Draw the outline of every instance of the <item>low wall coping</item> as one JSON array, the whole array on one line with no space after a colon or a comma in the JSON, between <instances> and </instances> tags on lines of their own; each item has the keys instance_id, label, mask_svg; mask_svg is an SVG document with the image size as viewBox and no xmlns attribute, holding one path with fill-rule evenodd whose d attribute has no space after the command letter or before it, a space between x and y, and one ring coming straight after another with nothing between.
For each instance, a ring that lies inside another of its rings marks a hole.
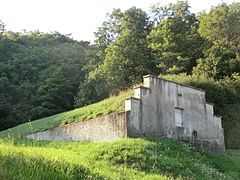
<instances>
[{"instance_id":1,"label":"low wall coping","mask_svg":"<svg viewBox=\"0 0 240 180\"><path fill-rule=\"evenodd\" d=\"M214 103L206 102L206 104L210 105L214 105Z\"/></svg>"},{"instance_id":2,"label":"low wall coping","mask_svg":"<svg viewBox=\"0 0 240 180\"><path fill-rule=\"evenodd\" d=\"M137 88L144 89L152 90L148 87L143 86L139 86L133 89L139 89Z\"/></svg>"},{"instance_id":3,"label":"low wall coping","mask_svg":"<svg viewBox=\"0 0 240 180\"><path fill-rule=\"evenodd\" d=\"M152 75L148 74L150 75L146 75L142 77L145 78L146 78L150 77L161 80L176 84L187 87L193 89L204 92L205 94L206 91L202 89L194 87L184 84L176 82L169 80L159 77Z\"/></svg>"},{"instance_id":4,"label":"low wall coping","mask_svg":"<svg viewBox=\"0 0 240 180\"><path fill-rule=\"evenodd\" d=\"M140 100L139 98L132 97L130 97L123 100L132 100L130 99L135 100L141 101Z\"/></svg>"}]
</instances>

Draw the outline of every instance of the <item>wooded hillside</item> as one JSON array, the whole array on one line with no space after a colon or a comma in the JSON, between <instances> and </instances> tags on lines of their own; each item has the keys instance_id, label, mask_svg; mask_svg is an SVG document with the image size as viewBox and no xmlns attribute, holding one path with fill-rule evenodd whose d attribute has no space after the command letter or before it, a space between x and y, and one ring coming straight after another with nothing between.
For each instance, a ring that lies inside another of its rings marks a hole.
<instances>
[{"instance_id":1,"label":"wooded hillside","mask_svg":"<svg viewBox=\"0 0 240 180\"><path fill-rule=\"evenodd\" d=\"M120 91L128 88L141 81L143 75L152 74L195 86L207 90L207 100L216 104L216 113L223 116L223 123L228 147L240 148L239 136L240 120L239 116L240 108L240 16L240 3L235 3L228 5L224 3L212 8L209 12L204 12L197 14L192 12L187 2L182 1L164 6L154 5L149 14L140 9L134 7L124 11L117 9L108 14L105 20L95 33L96 39L94 43L73 40L69 35L64 35L57 32L49 33L43 33L38 31L18 33L5 30L8 24L0 23L0 131L23 123L69 110L75 107L82 107L101 100Z\"/></svg>"}]
</instances>

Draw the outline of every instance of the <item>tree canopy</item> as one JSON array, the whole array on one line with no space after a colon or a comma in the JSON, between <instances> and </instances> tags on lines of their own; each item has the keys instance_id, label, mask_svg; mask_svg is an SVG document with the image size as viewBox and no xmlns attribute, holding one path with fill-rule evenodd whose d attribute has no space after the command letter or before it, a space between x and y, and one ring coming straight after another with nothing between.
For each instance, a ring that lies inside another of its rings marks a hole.
<instances>
[{"instance_id":1,"label":"tree canopy","mask_svg":"<svg viewBox=\"0 0 240 180\"><path fill-rule=\"evenodd\" d=\"M86 74L93 70L98 61L98 57L96 55L96 48L88 42L78 42L73 40L67 36L56 32L48 34L35 31L37 32L29 32L25 34L21 33L5 32L0 40L0 105L0 120L1 124L0 129L3 129L14 126L18 124L68 110L73 108L74 100L74 96L80 83L85 79Z\"/></svg>"},{"instance_id":2,"label":"tree canopy","mask_svg":"<svg viewBox=\"0 0 240 180\"><path fill-rule=\"evenodd\" d=\"M81 107L98 101L141 82L142 76L147 74L171 76L176 79L193 78L196 85L209 90L207 96L216 103L216 112L223 113L225 109L232 107L237 110L240 91L239 79L240 67L240 3L234 3L230 4L222 3L212 8L209 12L193 13L187 1L177 1L177 3L163 6L154 4L149 15L141 9L133 7L124 11L115 9L107 15L105 20L95 33L96 38L94 43L73 40L69 35L64 35L58 32L44 33L39 31L27 32L14 32L6 30L6 25L0 21L0 130L8 128L22 123L68 110L77 107ZM225 124L230 119L224 115L224 127L231 127ZM233 124L240 120L234 116L234 120L230 120ZM202 82L197 84L198 78ZM220 95L214 94L219 92Z\"/></svg>"},{"instance_id":3,"label":"tree canopy","mask_svg":"<svg viewBox=\"0 0 240 180\"><path fill-rule=\"evenodd\" d=\"M199 27L199 32L202 37L206 39L211 46L204 52L204 58L198 59L198 65L195 69L195 73L205 73L210 76L218 78L222 78L224 76L231 76L232 73L238 73L240 70L240 8L240 3L234 3L230 5L223 3L211 9L209 13L201 13L199 17L200 26Z\"/></svg>"}]
</instances>

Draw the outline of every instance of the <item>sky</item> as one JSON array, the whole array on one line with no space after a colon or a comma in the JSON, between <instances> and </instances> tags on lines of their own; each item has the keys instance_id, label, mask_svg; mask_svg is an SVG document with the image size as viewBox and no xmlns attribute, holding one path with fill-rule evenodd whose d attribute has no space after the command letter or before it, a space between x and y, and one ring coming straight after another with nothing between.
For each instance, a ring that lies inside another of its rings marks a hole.
<instances>
[{"instance_id":1,"label":"sky","mask_svg":"<svg viewBox=\"0 0 240 180\"><path fill-rule=\"evenodd\" d=\"M123 11L134 6L142 9L148 12L152 4L160 3L161 4L175 3L178 0L0 0L0 20L6 25L6 29L16 32L23 32L23 30L30 31L38 30L42 32L52 32L57 31L63 34L72 34L71 37L76 40L84 40L93 42L94 38L93 32L96 32L98 27L100 27L105 18L107 13L112 11L115 8L119 8ZM213 6L215 6L222 2L222 0L188 0L191 7L191 11L196 13L205 10L209 10ZM229 3L236 2L240 2L240 0L223 0L223 2Z\"/></svg>"}]
</instances>

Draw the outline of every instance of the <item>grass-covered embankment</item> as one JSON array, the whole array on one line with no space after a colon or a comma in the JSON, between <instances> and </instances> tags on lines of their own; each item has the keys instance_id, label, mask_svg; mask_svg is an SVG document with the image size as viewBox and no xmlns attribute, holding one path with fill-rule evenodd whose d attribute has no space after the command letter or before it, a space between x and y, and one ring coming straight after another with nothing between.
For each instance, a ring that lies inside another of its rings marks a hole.
<instances>
[{"instance_id":1,"label":"grass-covered embankment","mask_svg":"<svg viewBox=\"0 0 240 180\"><path fill-rule=\"evenodd\" d=\"M20 138L28 134L35 132L40 131L58 126L76 121L80 121L84 119L88 119L97 117L97 116L109 114L109 113L124 110L124 99L125 99L132 96L133 94L133 90L128 90L130 91L123 92L118 95L119 96L114 96L94 104L89 105L84 107L75 109L71 111L61 113L45 118L44 118L23 124L20 125L10 129L0 132L0 138L11 137L16 138Z\"/></svg>"},{"instance_id":2,"label":"grass-covered embankment","mask_svg":"<svg viewBox=\"0 0 240 180\"><path fill-rule=\"evenodd\" d=\"M29 140L16 143L0 143L0 166L6 178L20 180L39 179L56 179L60 180L71 179L152 179L197 179L201 180L224 179L228 180L233 179L240 179L240 152L236 150L228 151L228 158L221 157L207 153L177 141L172 141L153 138L131 138L127 139L123 139L112 142L90 143L92 142L67 142L31 141Z\"/></svg>"},{"instance_id":3,"label":"grass-covered embankment","mask_svg":"<svg viewBox=\"0 0 240 180\"><path fill-rule=\"evenodd\" d=\"M57 179L57 180L100 179L169 179L224 180L240 180L240 150L227 150L227 157L220 157L203 151L187 145L178 141L172 141L153 138L135 138L123 139L112 142L103 142L99 143L85 142L60 142L25 140L24 136L30 133L47 129L74 121L78 121L117 111L124 110L123 103L124 99L133 95L133 90L88 106L27 123L2 132L0 132L0 179L7 180L27 180L31 179L38 180L48 180ZM198 80L199 87L211 87L203 81ZM185 76L186 79L180 78L186 83L190 77ZM212 97L218 99L210 94L208 100ZM189 84L193 85L191 80ZM232 122L238 122L237 119ZM220 86L216 85L217 89Z\"/></svg>"}]
</instances>

